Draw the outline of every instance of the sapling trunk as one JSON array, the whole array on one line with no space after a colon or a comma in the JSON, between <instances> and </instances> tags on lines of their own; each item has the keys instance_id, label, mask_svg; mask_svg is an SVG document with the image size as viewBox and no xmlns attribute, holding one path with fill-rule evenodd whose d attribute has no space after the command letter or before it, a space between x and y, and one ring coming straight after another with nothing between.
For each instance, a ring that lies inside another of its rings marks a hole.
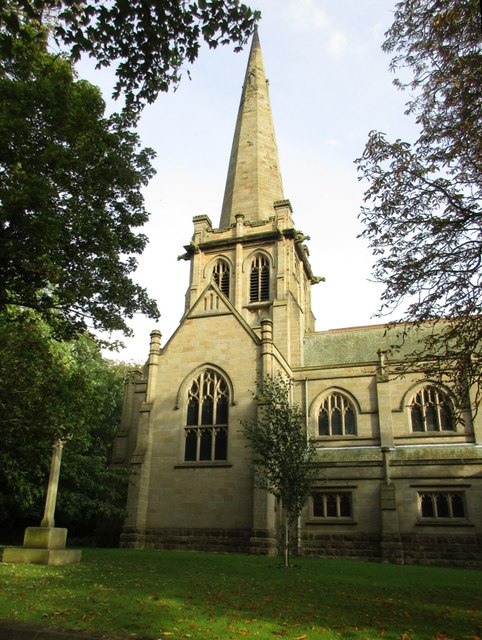
<instances>
[{"instance_id":1,"label":"sapling trunk","mask_svg":"<svg viewBox=\"0 0 482 640\"><path fill-rule=\"evenodd\" d=\"M290 542L289 537L289 515L285 509L284 514L284 565L286 569L290 566L289 557L289 546Z\"/></svg>"}]
</instances>

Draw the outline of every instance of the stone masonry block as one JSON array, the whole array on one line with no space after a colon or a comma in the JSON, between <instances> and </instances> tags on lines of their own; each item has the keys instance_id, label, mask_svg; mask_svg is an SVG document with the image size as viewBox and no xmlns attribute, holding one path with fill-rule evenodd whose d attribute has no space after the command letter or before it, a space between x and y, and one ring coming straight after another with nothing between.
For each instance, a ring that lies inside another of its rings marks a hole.
<instances>
[{"instance_id":1,"label":"stone masonry block","mask_svg":"<svg viewBox=\"0 0 482 640\"><path fill-rule=\"evenodd\" d=\"M5 548L3 554L2 561L6 563L33 564L57 565L72 564L80 563L82 551L76 550L56 549L24 548Z\"/></svg>"},{"instance_id":2,"label":"stone masonry block","mask_svg":"<svg viewBox=\"0 0 482 640\"><path fill-rule=\"evenodd\" d=\"M65 549L67 534L67 529L55 527L29 527L25 530L23 547L27 548L36 549L53 549L51 550Z\"/></svg>"}]
</instances>

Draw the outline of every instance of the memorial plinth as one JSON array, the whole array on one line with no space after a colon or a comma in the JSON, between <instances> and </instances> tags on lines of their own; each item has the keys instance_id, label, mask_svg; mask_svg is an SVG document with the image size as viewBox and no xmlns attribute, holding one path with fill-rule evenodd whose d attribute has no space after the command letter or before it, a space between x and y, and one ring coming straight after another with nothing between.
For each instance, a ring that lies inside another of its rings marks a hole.
<instances>
[{"instance_id":1,"label":"memorial plinth","mask_svg":"<svg viewBox=\"0 0 482 640\"><path fill-rule=\"evenodd\" d=\"M63 443L59 440L54 445L44 515L39 527L27 527L24 536L23 547L8 548L4 549L2 561L6 563L42 564L55 565L71 564L80 562L82 551L66 549L67 529L54 526L54 515L57 493Z\"/></svg>"},{"instance_id":2,"label":"memorial plinth","mask_svg":"<svg viewBox=\"0 0 482 640\"><path fill-rule=\"evenodd\" d=\"M67 535L67 529L63 528L49 527L29 527L25 530L23 547L14 547L4 549L2 561L13 563L44 564L55 565L72 564L80 562L81 556L81 551L66 549L65 547Z\"/></svg>"}]
</instances>

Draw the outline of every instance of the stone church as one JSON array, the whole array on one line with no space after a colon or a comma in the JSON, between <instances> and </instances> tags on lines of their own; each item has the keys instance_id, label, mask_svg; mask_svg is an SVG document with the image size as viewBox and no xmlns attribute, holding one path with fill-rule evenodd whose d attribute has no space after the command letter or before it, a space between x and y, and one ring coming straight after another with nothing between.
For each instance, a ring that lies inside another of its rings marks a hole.
<instances>
[{"instance_id":1,"label":"stone church","mask_svg":"<svg viewBox=\"0 0 482 640\"><path fill-rule=\"evenodd\" d=\"M142 372L133 372L127 382L122 422L115 442L113 462L128 465L132 471L121 544L125 547L212 550L272 554L277 552L280 514L274 498L254 486L250 452L239 421L256 416L258 408L252 397L257 382L280 371L293 382L293 400L304 409L306 431L317 447L316 475L308 501L295 527L297 553L334 557L349 557L398 562L482 564L482 412L472 415L468 405L458 412L450 389L415 375L391 376L395 358L403 358L403 351L388 354L391 341L383 325L317 332L311 307L310 288L320 280L312 273L305 235L295 228L290 202L284 196L268 90L257 33L253 37L235 130L221 215L216 227L207 215L195 216L193 236L182 257L191 263L184 315L176 331L164 345L159 331L152 331L148 359Z\"/></svg>"}]
</instances>

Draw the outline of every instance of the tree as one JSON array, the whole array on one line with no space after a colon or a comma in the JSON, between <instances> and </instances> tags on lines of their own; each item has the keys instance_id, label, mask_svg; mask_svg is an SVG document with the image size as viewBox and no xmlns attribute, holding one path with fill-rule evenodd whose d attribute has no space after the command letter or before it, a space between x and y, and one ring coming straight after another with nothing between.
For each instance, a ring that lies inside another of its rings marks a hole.
<instances>
[{"instance_id":1,"label":"tree","mask_svg":"<svg viewBox=\"0 0 482 640\"><path fill-rule=\"evenodd\" d=\"M119 517L124 510L127 475L125 469L115 469L110 466L110 453L115 433L119 424L126 367L104 360L92 339L85 335L74 341L60 342L54 339L50 327L31 311L19 320L19 310L9 309L0 315L0 431L2 442L0 454L0 528L5 533L40 521L43 509L53 443L58 437L65 440L56 518L60 526L68 526L78 533L92 532L99 516Z\"/></svg>"},{"instance_id":2,"label":"tree","mask_svg":"<svg viewBox=\"0 0 482 640\"><path fill-rule=\"evenodd\" d=\"M104 116L105 106L98 88L82 80L76 80L71 63L61 56L48 53L45 33L28 40L17 39L13 44L11 56L0 63L0 259L0 311L11 305L34 309L53 325L60 337L69 337L88 328L131 333L125 321L139 311L154 319L159 316L156 304L142 287L132 281L131 276L137 265L135 256L143 251L148 239L137 230L148 220L141 189L154 173L150 161L155 154L149 149L140 149L138 136L115 116L108 119Z\"/></svg>"},{"instance_id":3,"label":"tree","mask_svg":"<svg viewBox=\"0 0 482 640\"><path fill-rule=\"evenodd\" d=\"M194 63L203 40L212 48L232 42L237 51L245 44L260 14L237 0L170 0L116 0L106 3L95 0L79 2L75 0L0 0L0 55L9 56L17 37L30 39L32 26L39 26L48 20L53 26L53 34L61 43L69 47L74 60L85 54L96 59L98 68L116 64L117 83L115 89L116 98L123 92L126 98L126 112L135 112L146 102L153 102L159 93L178 83L185 62Z\"/></svg>"},{"instance_id":4,"label":"tree","mask_svg":"<svg viewBox=\"0 0 482 640\"><path fill-rule=\"evenodd\" d=\"M283 508L284 536L284 553L285 567L289 566L289 525L299 516L309 494L313 470L314 446L309 442L307 434L303 428L303 412L297 404L290 403L291 383L279 373L274 377L266 377L254 398L260 406L257 419L242 421L243 430L252 447L256 485L276 497L281 503Z\"/></svg>"},{"instance_id":5,"label":"tree","mask_svg":"<svg viewBox=\"0 0 482 640\"><path fill-rule=\"evenodd\" d=\"M449 377L461 402L466 403L468 389L473 386L476 407L481 393L482 302L481 271L482 227L481 205L482 187L482 70L480 0L403 0L396 5L394 21L387 33L383 49L394 54L391 64L392 71L402 71L405 80L396 79L395 84L401 89L412 89L406 113L414 117L420 133L413 144L399 140L390 143L382 132L371 132L362 157L356 161L362 177L370 182L360 216L364 225L362 236L368 239L376 258L374 278L385 286L380 315L393 311L406 302L403 319L407 324L398 332L405 335L411 325L431 327L412 355L410 366L420 360L419 369L426 375L440 379Z\"/></svg>"}]
</instances>

